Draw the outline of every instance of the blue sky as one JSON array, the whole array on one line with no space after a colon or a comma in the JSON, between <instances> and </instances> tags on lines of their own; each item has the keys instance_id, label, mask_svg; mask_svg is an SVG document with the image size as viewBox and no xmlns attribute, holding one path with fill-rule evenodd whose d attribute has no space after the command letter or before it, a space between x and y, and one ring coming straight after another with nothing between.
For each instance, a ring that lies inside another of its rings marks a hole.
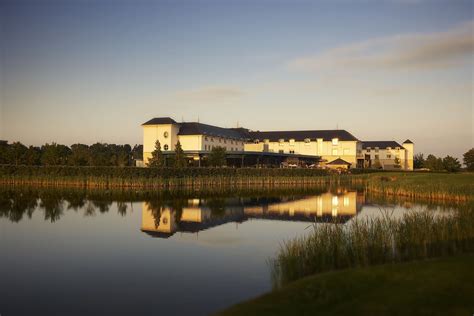
<instances>
[{"instance_id":1,"label":"blue sky","mask_svg":"<svg viewBox=\"0 0 474 316\"><path fill-rule=\"evenodd\" d=\"M237 124L257 130L345 128L363 140L393 139L401 142L407 138L415 142L417 152L460 155L473 146L473 20L472 1L409 1L175 1L4 1L0 3L0 98L0 138L37 145L53 141L69 144L81 142L141 143L141 123L154 116L166 116L230 127Z\"/></svg>"}]
</instances>

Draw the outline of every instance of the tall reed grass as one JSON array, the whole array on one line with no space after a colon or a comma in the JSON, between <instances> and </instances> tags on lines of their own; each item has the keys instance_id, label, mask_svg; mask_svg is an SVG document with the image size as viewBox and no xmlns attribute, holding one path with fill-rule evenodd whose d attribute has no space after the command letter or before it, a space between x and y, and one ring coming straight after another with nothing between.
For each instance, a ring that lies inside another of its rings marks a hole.
<instances>
[{"instance_id":1,"label":"tall reed grass","mask_svg":"<svg viewBox=\"0 0 474 316\"><path fill-rule=\"evenodd\" d=\"M346 225L337 224L320 224L314 226L314 230L309 235L285 242L276 257L270 261L274 286L277 287L306 276L324 271L406 261L444 256L474 251L474 204L470 203L449 212L438 213L428 210L414 210L397 219L389 213L384 211L384 216L372 218L355 218Z\"/></svg>"}]
</instances>

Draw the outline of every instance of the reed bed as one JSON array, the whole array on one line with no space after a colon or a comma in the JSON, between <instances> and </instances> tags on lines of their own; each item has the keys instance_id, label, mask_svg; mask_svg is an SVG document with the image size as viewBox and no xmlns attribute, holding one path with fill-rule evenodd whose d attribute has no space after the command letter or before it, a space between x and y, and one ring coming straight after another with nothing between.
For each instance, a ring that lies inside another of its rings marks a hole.
<instances>
[{"instance_id":1,"label":"reed bed","mask_svg":"<svg viewBox=\"0 0 474 316\"><path fill-rule=\"evenodd\" d=\"M227 168L185 168L181 169L171 168L146 168L124 167L105 167L35 166L5 166L0 166L0 184L8 184L46 186L61 186L95 188L118 188L125 187L141 189L150 189L193 188L223 187L227 186L234 187L242 187L261 186L268 187L284 185L299 185L337 183L344 181L344 177L331 174L324 170L306 169L283 169Z\"/></svg>"},{"instance_id":2,"label":"reed bed","mask_svg":"<svg viewBox=\"0 0 474 316\"><path fill-rule=\"evenodd\" d=\"M452 255L474 251L474 203L470 203L449 212L438 213L428 210L412 211L397 219L385 211L383 217L375 218L357 218L345 225L337 224L322 224L314 226L314 231L308 235L284 243L276 257L270 261L274 286L279 287L288 283L306 276L325 271L407 261Z\"/></svg>"}]
</instances>

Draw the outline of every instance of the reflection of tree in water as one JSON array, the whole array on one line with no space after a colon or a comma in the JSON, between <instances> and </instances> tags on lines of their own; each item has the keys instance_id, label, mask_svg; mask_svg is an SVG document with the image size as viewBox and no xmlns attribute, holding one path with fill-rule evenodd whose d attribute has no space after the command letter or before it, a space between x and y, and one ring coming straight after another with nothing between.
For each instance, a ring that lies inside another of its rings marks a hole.
<instances>
[{"instance_id":1,"label":"reflection of tree in water","mask_svg":"<svg viewBox=\"0 0 474 316\"><path fill-rule=\"evenodd\" d=\"M112 203L111 201L105 200L94 200L90 202L98 209L100 213L104 213L108 212L110 207Z\"/></svg>"},{"instance_id":2,"label":"reflection of tree in water","mask_svg":"<svg viewBox=\"0 0 474 316\"><path fill-rule=\"evenodd\" d=\"M123 218L127 213L127 209L128 205L125 203L127 202L119 201L117 203L117 208L118 214L120 214Z\"/></svg>"},{"instance_id":3,"label":"reflection of tree in water","mask_svg":"<svg viewBox=\"0 0 474 316\"><path fill-rule=\"evenodd\" d=\"M7 217L10 221L15 222L19 222L23 217L25 213L30 219L37 206L37 196L28 192L16 192L12 190L6 191L0 191L0 217Z\"/></svg>"},{"instance_id":4,"label":"reflection of tree in water","mask_svg":"<svg viewBox=\"0 0 474 316\"><path fill-rule=\"evenodd\" d=\"M175 222L178 223L180 222L182 215L184 205L185 206L187 206L187 199L179 198L180 199L175 199L171 200L170 204L172 211L173 214L175 218Z\"/></svg>"},{"instance_id":5,"label":"reflection of tree in water","mask_svg":"<svg viewBox=\"0 0 474 316\"><path fill-rule=\"evenodd\" d=\"M213 198L207 200L207 204L211 211L212 216L217 217L221 217L225 215L226 202L225 199L221 198Z\"/></svg>"},{"instance_id":6,"label":"reflection of tree in water","mask_svg":"<svg viewBox=\"0 0 474 316\"><path fill-rule=\"evenodd\" d=\"M69 194L65 199L69 202L68 209L72 209L76 211L79 209L83 208L86 204L86 200L85 195L79 194Z\"/></svg>"},{"instance_id":7,"label":"reflection of tree in water","mask_svg":"<svg viewBox=\"0 0 474 316\"><path fill-rule=\"evenodd\" d=\"M159 226L163 209L163 201L159 199L155 199L147 202L148 206L148 208L151 212L154 219L155 228L157 228Z\"/></svg>"},{"instance_id":8,"label":"reflection of tree in water","mask_svg":"<svg viewBox=\"0 0 474 316\"><path fill-rule=\"evenodd\" d=\"M53 222L60 219L61 215L63 215L63 200L60 194L55 193L51 191L45 191L40 194L40 201L41 201L39 206L44 209L44 216L45 220L49 220Z\"/></svg>"},{"instance_id":9,"label":"reflection of tree in water","mask_svg":"<svg viewBox=\"0 0 474 316\"><path fill-rule=\"evenodd\" d=\"M92 217L96 215L95 208L95 207L91 201L87 201L87 203L84 209L84 217Z\"/></svg>"}]
</instances>

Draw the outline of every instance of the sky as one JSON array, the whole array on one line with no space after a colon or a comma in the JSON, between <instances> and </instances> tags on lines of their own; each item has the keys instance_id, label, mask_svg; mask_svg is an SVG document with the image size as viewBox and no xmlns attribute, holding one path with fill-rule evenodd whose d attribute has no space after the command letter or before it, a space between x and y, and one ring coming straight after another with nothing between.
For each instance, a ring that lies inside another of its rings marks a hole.
<instances>
[{"instance_id":1,"label":"sky","mask_svg":"<svg viewBox=\"0 0 474 316\"><path fill-rule=\"evenodd\" d=\"M346 129L361 140L413 140L416 152L460 156L474 145L473 83L474 32L473 1L388 0L384 1L345 0L325 1L185 1L57 0L51 1L1 0L0 5L0 139L35 145L53 142L66 144L103 142L138 144L142 142L141 124L154 117L170 116L179 121L196 121L224 127L242 126L254 130Z\"/></svg>"}]
</instances>

